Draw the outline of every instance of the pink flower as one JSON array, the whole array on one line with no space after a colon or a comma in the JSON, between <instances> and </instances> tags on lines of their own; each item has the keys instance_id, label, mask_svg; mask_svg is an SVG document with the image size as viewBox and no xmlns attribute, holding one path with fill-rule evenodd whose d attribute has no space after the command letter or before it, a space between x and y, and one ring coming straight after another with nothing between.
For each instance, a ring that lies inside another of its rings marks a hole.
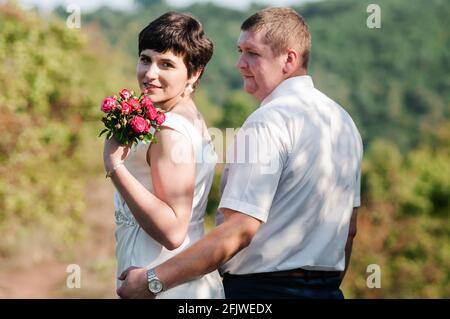
<instances>
[{"instance_id":1,"label":"pink flower","mask_svg":"<svg viewBox=\"0 0 450 319\"><path fill-rule=\"evenodd\" d=\"M155 119L157 124L160 125L165 121L165 114L160 112L159 111L156 117L156 119Z\"/></svg>"},{"instance_id":2,"label":"pink flower","mask_svg":"<svg viewBox=\"0 0 450 319\"><path fill-rule=\"evenodd\" d=\"M133 98L131 98L126 102L132 107L133 111L138 110L142 107L141 106L138 100Z\"/></svg>"},{"instance_id":3,"label":"pink flower","mask_svg":"<svg viewBox=\"0 0 450 319\"><path fill-rule=\"evenodd\" d=\"M147 107L147 116L151 121L152 119L152 121L156 119L158 114L156 110L152 105L151 107Z\"/></svg>"},{"instance_id":4,"label":"pink flower","mask_svg":"<svg viewBox=\"0 0 450 319\"><path fill-rule=\"evenodd\" d=\"M130 91L126 89L122 89L120 92L120 96L124 99L126 100L130 98L131 97L131 93Z\"/></svg>"},{"instance_id":5,"label":"pink flower","mask_svg":"<svg viewBox=\"0 0 450 319\"><path fill-rule=\"evenodd\" d=\"M141 105L143 105L146 109L153 108L154 108L154 106L153 102L149 96L144 96L141 100Z\"/></svg>"},{"instance_id":6,"label":"pink flower","mask_svg":"<svg viewBox=\"0 0 450 319\"><path fill-rule=\"evenodd\" d=\"M130 123L133 131L138 134L143 134L148 133L150 127L146 120L143 117L139 116L134 116L131 120L131 122Z\"/></svg>"},{"instance_id":7,"label":"pink flower","mask_svg":"<svg viewBox=\"0 0 450 319\"><path fill-rule=\"evenodd\" d=\"M112 97L108 97L104 99L101 105L101 110L106 113L107 113L114 109L117 105L116 100Z\"/></svg>"},{"instance_id":8,"label":"pink flower","mask_svg":"<svg viewBox=\"0 0 450 319\"><path fill-rule=\"evenodd\" d=\"M122 102L121 105L122 110L122 114L130 114L133 110L131 105L126 102Z\"/></svg>"}]
</instances>

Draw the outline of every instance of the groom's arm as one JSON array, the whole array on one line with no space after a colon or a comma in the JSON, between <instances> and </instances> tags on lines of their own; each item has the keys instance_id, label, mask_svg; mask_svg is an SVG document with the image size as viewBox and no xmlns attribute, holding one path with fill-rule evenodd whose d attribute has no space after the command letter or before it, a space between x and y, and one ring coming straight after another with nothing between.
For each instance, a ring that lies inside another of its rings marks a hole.
<instances>
[{"instance_id":1,"label":"groom's arm","mask_svg":"<svg viewBox=\"0 0 450 319\"><path fill-rule=\"evenodd\" d=\"M249 244L259 228L261 221L250 216L230 209L221 209L225 217L225 221L208 233L205 237L189 248L156 268L156 273L168 289L199 276L206 274L217 269Z\"/></svg>"},{"instance_id":2,"label":"groom's arm","mask_svg":"<svg viewBox=\"0 0 450 319\"><path fill-rule=\"evenodd\" d=\"M204 237L193 245L162 264L155 268L155 272L158 277L163 283L166 290L198 277L214 271L230 259L241 250L250 244L252 239L261 225L261 221L250 216L230 209L223 208L222 210L225 219L223 223L212 230ZM138 297L145 297L135 294L137 290L148 293L147 282L144 269L138 269L141 273L137 276L130 276L118 290L117 293L121 298Z\"/></svg>"},{"instance_id":3,"label":"groom's arm","mask_svg":"<svg viewBox=\"0 0 450 319\"><path fill-rule=\"evenodd\" d=\"M345 248L345 269L343 273L342 274L341 279L343 279L347 271L349 264L351 256L352 251L353 241L357 233L357 208L354 208L352 214L350 222L350 224L348 236Z\"/></svg>"}]
</instances>

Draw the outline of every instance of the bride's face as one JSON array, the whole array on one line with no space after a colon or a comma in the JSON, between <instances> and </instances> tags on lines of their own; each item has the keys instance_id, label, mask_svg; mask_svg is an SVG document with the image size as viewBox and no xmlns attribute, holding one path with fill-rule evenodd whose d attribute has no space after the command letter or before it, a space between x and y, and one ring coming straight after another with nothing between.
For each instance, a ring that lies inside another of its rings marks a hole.
<instances>
[{"instance_id":1,"label":"bride's face","mask_svg":"<svg viewBox=\"0 0 450 319\"><path fill-rule=\"evenodd\" d=\"M150 49L146 49L141 52L137 66L137 78L141 91L146 91L148 95L152 98L153 102L159 104L163 109L171 107L176 101L180 99L180 95L183 94L188 83L187 69L181 56L174 55L171 51L160 53Z\"/></svg>"}]
</instances>

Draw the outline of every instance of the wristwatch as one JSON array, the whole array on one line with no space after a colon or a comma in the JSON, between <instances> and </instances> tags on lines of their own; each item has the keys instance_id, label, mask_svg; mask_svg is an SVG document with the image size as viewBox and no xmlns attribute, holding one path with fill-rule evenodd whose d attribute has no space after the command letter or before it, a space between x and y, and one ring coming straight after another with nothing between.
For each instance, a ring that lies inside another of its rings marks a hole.
<instances>
[{"instance_id":1,"label":"wristwatch","mask_svg":"<svg viewBox=\"0 0 450 319\"><path fill-rule=\"evenodd\" d=\"M155 296L159 294L159 293L163 291L163 284L160 279L156 276L154 269L155 268L152 268L147 271L147 273L148 287L149 291L155 295Z\"/></svg>"}]
</instances>

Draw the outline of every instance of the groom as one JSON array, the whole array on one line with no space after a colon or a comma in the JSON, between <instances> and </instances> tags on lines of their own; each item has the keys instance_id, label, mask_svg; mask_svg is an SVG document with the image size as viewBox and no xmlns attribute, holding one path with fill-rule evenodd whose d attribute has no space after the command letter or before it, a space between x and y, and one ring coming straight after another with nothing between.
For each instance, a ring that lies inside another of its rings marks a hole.
<instances>
[{"instance_id":1,"label":"groom","mask_svg":"<svg viewBox=\"0 0 450 319\"><path fill-rule=\"evenodd\" d=\"M243 77L245 90L262 102L260 107L247 119L237 135L228 157L222 180L222 195L219 207L219 225L192 246L154 269L131 267L122 274L123 284L117 291L121 298L134 298L154 297L158 293L221 267L226 298L344 298L339 287L348 265L356 229L356 209L360 204L360 174L362 155L362 142L357 129L350 116L337 104L314 87L311 77L306 74L311 44L309 31L302 17L290 8L270 8L258 12L250 17L242 24L238 45L240 56L237 66ZM248 159L257 153L256 159ZM246 160L237 161L238 156ZM250 153L249 148L258 151Z\"/></svg>"}]
</instances>

